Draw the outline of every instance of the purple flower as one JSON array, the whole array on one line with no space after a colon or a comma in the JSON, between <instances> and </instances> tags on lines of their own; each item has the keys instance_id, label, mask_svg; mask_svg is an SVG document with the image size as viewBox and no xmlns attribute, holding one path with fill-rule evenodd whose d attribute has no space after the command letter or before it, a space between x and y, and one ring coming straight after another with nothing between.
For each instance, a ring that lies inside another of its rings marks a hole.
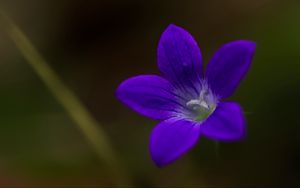
<instances>
[{"instance_id":1,"label":"purple flower","mask_svg":"<svg viewBox=\"0 0 300 188\"><path fill-rule=\"evenodd\" d=\"M214 55L208 64L204 75L202 64L202 56L199 48L196 42L188 32L181 28L171 24L163 33L159 42L158 49L158 66L163 76L151 75L142 75L130 78L121 83L117 90L116 94L119 100L137 112L150 118L162 121L152 130L150 141L150 153L153 160L157 166L161 167L171 163L192 148L197 142L201 135L218 141L237 141L245 138L246 132L245 119L240 105L234 102L221 101L232 95L239 83L245 75L249 68L256 46L254 42L243 40L236 41L223 45Z\"/></svg>"}]
</instances>

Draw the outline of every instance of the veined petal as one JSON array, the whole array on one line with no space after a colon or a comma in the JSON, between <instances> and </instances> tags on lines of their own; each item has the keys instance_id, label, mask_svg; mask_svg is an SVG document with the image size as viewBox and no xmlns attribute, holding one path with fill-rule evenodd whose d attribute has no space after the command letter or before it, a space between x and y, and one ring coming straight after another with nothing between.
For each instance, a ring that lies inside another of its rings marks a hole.
<instances>
[{"instance_id":1,"label":"veined petal","mask_svg":"<svg viewBox=\"0 0 300 188\"><path fill-rule=\"evenodd\" d=\"M254 53L256 47L255 43L250 41L240 40L241 41L236 41L226 44L219 49L214 55L208 64L205 76L211 88L215 94L219 95L219 97L224 98L229 97L234 92L236 88L247 72L251 63Z\"/></svg>"},{"instance_id":2,"label":"veined petal","mask_svg":"<svg viewBox=\"0 0 300 188\"><path fill-rule=\"evenodd\" d=\"M189 150L195 145L199 138L200 132L200 126L194 122L182 119L177 119L173 118L164 121L159 124L153 129L150 140L150 153L153 160L157 166L162 167L169 164L181 156Z\"/></svg>"},{"instance_id":3,"label":"veined petal","mask_svg":"<svg viewBox=\"0 0 300 188\"><path fill-rule=\"evenodd\" d=\"M209 116L207 120L202 124L201 125L201 134L202 134L207 137L213 139L220 141L234 141L243 139L246 135L246 124L244 116L241 107L237 103L231 102L222 102L220 103L219 103L216 109L211 116Z\"/></svg>"},{"instance_id":4,"label":"veined petal","mask_svg":"<svg viewBox=\"0 0 300 188\"><path fill-rule=\"evenodd\" d=\"M121 83L117 90L116 94L119 100L121 100L123 103L142 115L155 119L159 120L163 120L171 117L178 113L178 109L182 108L178 98L174 95L172 85L165 79L161 77L154 75L141 75L134 77L130 78Z\"/></svg>"},{"instance_id":5,"label":"veined petal","mask_svg":"<svg viewBox=\"0 0 300 188\"><path fill-rule=\"evenodd\" d=\"M188 95L197 96L201 87L200 80L203 76L202 69L202 58L200 50L197 43L189 33L183 29L177 26L171 24L163 33L160 39L158 47L158 66L160 70L163 74L170 82L183 91Z\"/></svg>"}]
</instances>

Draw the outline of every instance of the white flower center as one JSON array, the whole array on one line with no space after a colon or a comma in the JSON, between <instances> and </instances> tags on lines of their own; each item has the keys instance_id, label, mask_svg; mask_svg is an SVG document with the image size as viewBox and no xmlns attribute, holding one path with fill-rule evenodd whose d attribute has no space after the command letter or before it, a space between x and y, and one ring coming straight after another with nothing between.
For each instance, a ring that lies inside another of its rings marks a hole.
<instances>
[{"instance_id":1,"label":"white flower center","mask_svg":"<svg viewBox=\"0 0 300 188\"><path fill-rule=\"evenodd\" d=\"M192 119L196 121L200 121L200 122L206 119L213 113L216 108L217 104L217 99L212 93L210 89L205 85L204 85L197 99L193 99L187 102L186 105L190 110L192 115L191 116Z\"/></svg>"}]
</instances>

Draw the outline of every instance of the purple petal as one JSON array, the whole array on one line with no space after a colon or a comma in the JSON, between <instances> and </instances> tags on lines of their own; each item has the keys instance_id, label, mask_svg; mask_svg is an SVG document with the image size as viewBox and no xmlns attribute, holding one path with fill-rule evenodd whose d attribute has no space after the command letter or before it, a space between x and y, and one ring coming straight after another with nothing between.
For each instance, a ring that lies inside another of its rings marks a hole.
<instances>
[{"instance_id":1,"label":"purple petal","mask_svg":"<svg viewBox=\"0 0 300 188\"><path fill-rule=\"evenodd\" d=\"M177 99L173 92L172 93L173 88L169 82L165 79L161 77L154 75L142 75L130 78L121 83L117 90L116 94L119 100L121 100L123 103L142 115L155 119L159 120L163 120L171 117L177 114L181 107L182 108L178 98Z\"/></svg>"},{"instance_id":2,"label":"purple petal","mask_svg":"<svg viewBox=\"0 0 300 188\"><path fill-rule=\"evenodd\" d=\"M206 71L206 78L213 92L220 96L222 98L228 97L232 95L239 83L243 78L247 72L251 63L254 52L256 47L255 43L250 41L240 40L241 41L236 41L226 44L219 49L214 55L208 64Z\"/></svg>"},{"instance_id":3,"label":"purple petal","mask_svg":"<svg viewBox=\"0 0 300 188\"><path fill-rule=\"evenodd\" d=\"M150 142L150 153L153 160L157 166L162 167L169 164L181 156L189 150L195 145L199 138L200 132L200 126L193 122L181 119L177 119L173 118L174 119L169 119L162 122L155 127L152 132Z\"/></svg>"},{"instance_id":4,"label":"purple petal","mask_svg":"<svg viewBox=\"0 0 300 188\"><path fill-rule=\"evenodd\" d=\"M201 134L212 139L218 140L221 141L234 141L243 139L246 135L246 124L243 113L241 108L237 103L231 102L222 102L220 103L219 103L216 109L213 113L201 126Z\"/></svg>"},{"instance_id":5,"label":"purple petal","mask_svg":"<svg viewBox=\"0 0 300 188\"><path fill-rule=\"evenodd\" d=\"M158 66L160 70L169 81L177 87L186 93L194 96L198 94L200 87L200 79L203 76L202 71L202 58L200 50L196 42L193 38L188 32L181 28L171 24L163 33L160 39L158 47Z\"/></svg>"}]
</instances>

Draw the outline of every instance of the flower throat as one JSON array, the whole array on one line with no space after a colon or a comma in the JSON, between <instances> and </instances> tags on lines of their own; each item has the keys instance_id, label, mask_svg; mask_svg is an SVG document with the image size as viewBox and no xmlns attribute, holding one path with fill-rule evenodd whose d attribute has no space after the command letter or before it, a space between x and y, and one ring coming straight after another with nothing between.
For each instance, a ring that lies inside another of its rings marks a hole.
<instances>
[{"instance_id":1,"label":"flower throat","mask_svg":"<svg viewBox=\"0 0 300 188\"><path fill-rule=\"evenodd\" d=\"M195 121L201 122L202 121L206 119L213 113L216 108L217 102L216 98L212 93L210 89L205 85L204 84L198 98L197 99L193 99L187 102L186 105L189 109L191 112L192 116L191 118Z\"/></svg>"}]
</instances>

